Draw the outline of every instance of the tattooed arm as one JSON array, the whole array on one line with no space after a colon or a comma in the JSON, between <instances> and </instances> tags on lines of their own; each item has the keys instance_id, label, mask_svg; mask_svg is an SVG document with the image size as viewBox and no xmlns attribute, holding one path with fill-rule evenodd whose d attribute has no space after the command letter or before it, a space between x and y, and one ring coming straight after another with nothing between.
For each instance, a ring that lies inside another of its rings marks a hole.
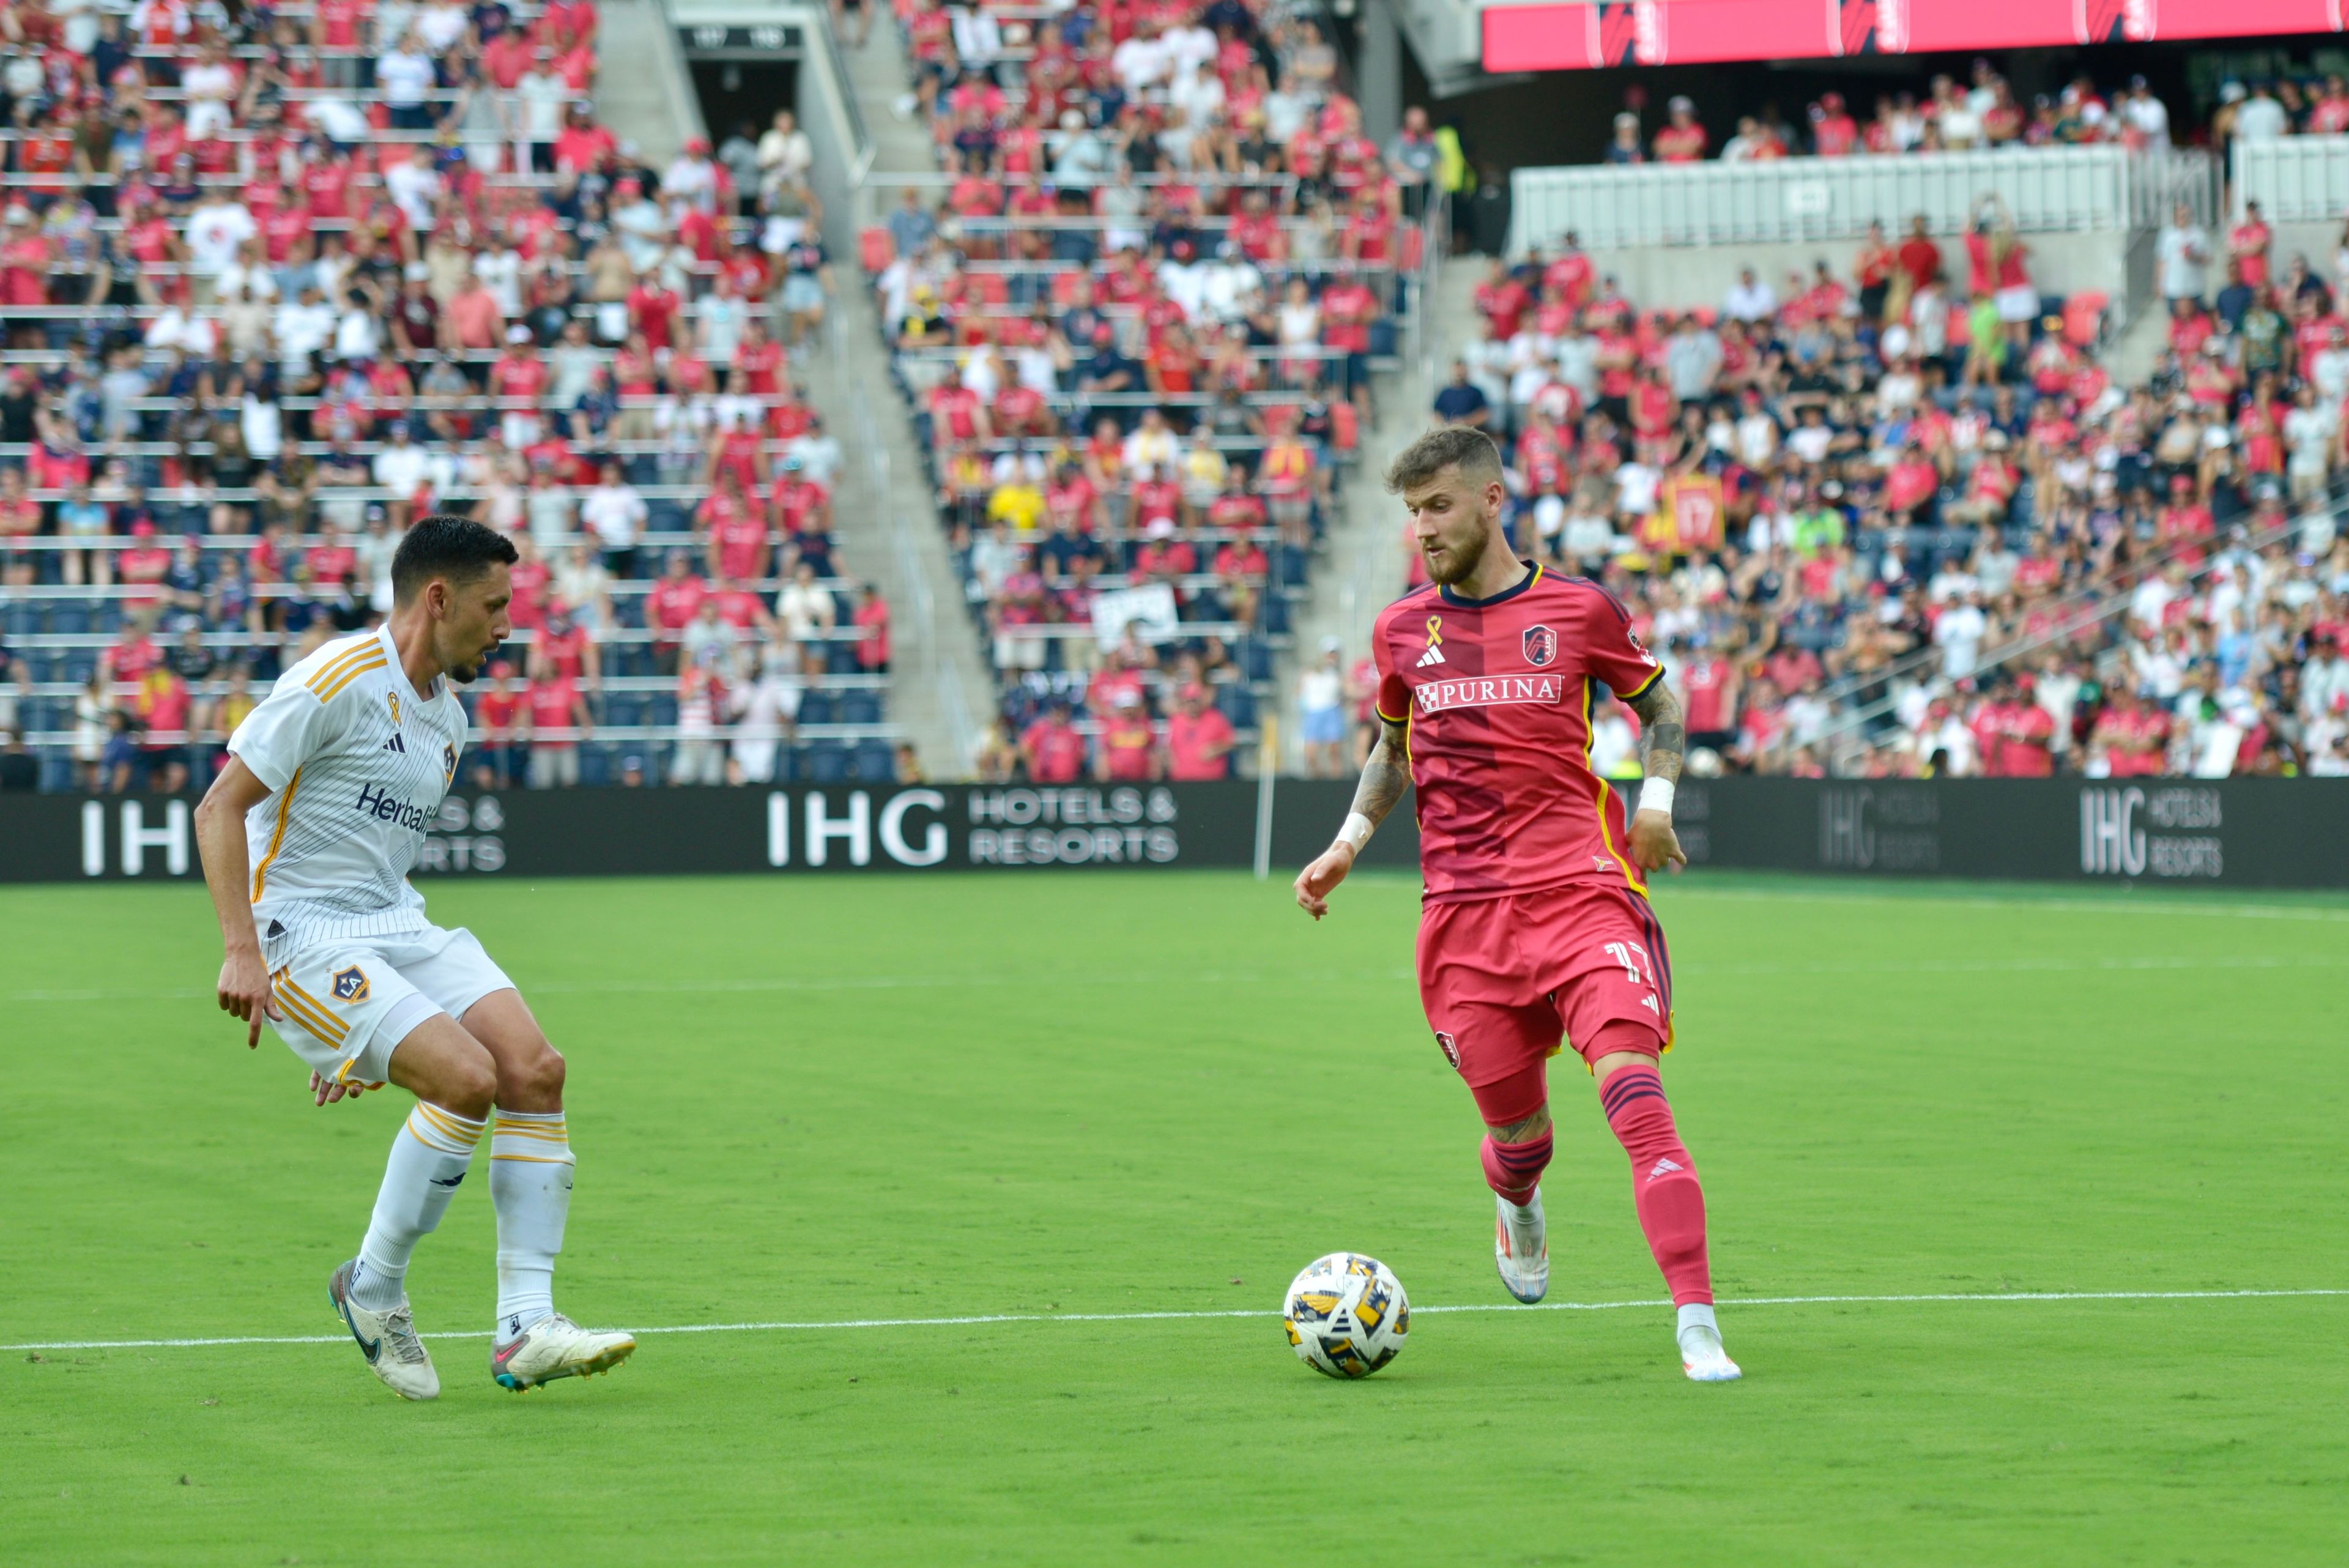
<instances>
[{"instance_id":1,"label":"tattooed arm","mask_svg":"<svg viewBox=\"0 0 2349 1568\"><path fill-rule=\"evenodd\" d=\"M1358 852L1412 784L1405 724L1382 722L1381 734L1365 765L1346 823L1329 849L1301 872L1293 888L1298 904L1318 920L1328 911L1328 897L1350 871Z\"/></svg>"},{"instance_id":2,"label":"tattooed arm","mask_svg":"<svg viewBox=\"0 0 2349 1568\"><path fill-rule=\"evenodd\" d=\"M1661 680L1658 680L1629 705L1640 722L1640 753L1646 780L1638 809L1633 814L1628 836L1630 855L1643 872L1654 872L1671 864L1676 870L1687 862L1672 827L1671 799L1681 773L1687 743L1682 704Z\"/></svg>"}]
</instances>

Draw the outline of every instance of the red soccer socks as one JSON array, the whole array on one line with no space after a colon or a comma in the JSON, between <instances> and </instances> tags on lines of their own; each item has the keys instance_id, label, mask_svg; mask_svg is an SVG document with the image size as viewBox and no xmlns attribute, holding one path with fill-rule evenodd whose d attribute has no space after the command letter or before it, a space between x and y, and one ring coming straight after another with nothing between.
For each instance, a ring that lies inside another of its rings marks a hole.
<instances>
[{"instance_id":1,"label":"red soccer socks","mask_svg":"<svg viewBox=\"0 0 2349 1568\"><path fill-rule=\"evenodd\" d=\"M1480 1153L1485 1179L1495 1193L1511 1203L1522 1207L1531 1202L1542 1174L1553 1154L1553 1134L1547 1127L1536 1138L1517 1143L1499 1143L1489 1133L1481 1145Z\"/></svg>"},{"instance_id":2,"label":"red soccer socks","mask_svg":"<svg viewBox=\"0 0 2349 1568\"><path fill-rule=\"evenodd\" d=\"M1600 1096L1607 1120L1630 1158L1638 1220L1676 1305L1713 1302L1706 1247L1704 1200L1692 1160L1681 1141L1655 1066L1643 1064L1617 1069L1600 1084ZM1487 1152L1487 1179L1492 1179L1493 1156Z\"/></svg>"}]
</instances>

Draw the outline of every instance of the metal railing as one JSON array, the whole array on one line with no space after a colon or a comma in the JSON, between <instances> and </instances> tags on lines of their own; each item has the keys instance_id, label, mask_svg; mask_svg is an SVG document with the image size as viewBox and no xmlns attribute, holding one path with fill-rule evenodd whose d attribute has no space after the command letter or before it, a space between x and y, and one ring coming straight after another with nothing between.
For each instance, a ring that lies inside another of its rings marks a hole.
<instances>
[{"instance_id":1,"label":"metal railing","mask_svg":"<svg viewBox=\"0 0 2349 1568\"><path fill-rule=\"evenodd\" d=\"M1512 173L1512 253L1555 244L1570 230L1588 249L1858 240L1874 222L1897 237L1921 213L1936 234L1958 234L1969 226L1987 193L1997 194L2023 234L2125 233L2160 224L2172 201L2187 200L2203 223L2216 215L2207 153L2134 151L2115 145L1722 162L1520 169Z\"/></svg>"},{"instance_id":2,"label":"metal railing","mask_svg":"<svg viewBox=\"0 0 2349 1568\"><path fill-rule=\"evenodd\" d=\"M2241 218L2246 202L2257 201L2267 222L2341 222L2349 212L2349 135L2302 135L2265 141L2235 141L2230 153L2231 217Z\"/></svg>"}]
</instances>

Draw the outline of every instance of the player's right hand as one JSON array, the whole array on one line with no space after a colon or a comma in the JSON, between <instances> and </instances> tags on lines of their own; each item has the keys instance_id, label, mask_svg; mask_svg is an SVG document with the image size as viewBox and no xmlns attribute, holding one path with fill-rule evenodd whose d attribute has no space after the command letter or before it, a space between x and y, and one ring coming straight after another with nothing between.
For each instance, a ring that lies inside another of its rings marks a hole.
<instances>
[{"instance_id":1,"label":"player's right hand","mask_svg":"<svg viewBox=\"0 0 2349 1568\"><path fill-rule=\"evenodd\" d=\"M272 994L267 973L258 952L233 953L223 961L217 986L219 1008L249 1023L248 1049L256 1047L264 1019L275 1020L283 1017Z\"/></svg>"},{"instance_id":2,"label":"player's right hand","mask_svg":"<svg viewBox=\"0 0 2349 1568\"><path fill-rule=\"evenodd\" d=\"M1318 921L1328 910L1327 896L1346 877L1355 858L1355 849L1343 842L1333 845L1301 872L1294 884L1295 898L1299 905Z\"/></svg>"}]
</instances>

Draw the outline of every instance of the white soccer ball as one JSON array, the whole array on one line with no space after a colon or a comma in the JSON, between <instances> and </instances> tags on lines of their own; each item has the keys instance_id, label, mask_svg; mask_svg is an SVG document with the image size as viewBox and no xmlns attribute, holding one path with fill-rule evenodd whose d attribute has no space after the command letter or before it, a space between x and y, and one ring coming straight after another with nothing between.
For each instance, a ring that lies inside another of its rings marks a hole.
<instances>
[{"instance_id":1,"label":"white soccer ball","mask_svg":"<svg viewBox=\"0 0 2349 1568\"><path fill-rule=\"evenodd\" d=\"M1386 1366L1400 1352L1408 1331L1409 1307L1403 1288L1392 1272L1374 1258L1341 1251L1314 1261L1293 1280L1285 1297L1284 1318L1289 1341L1301 1361L1332 1378L1362 1378Z\"/></svg>"}]
</instances>

